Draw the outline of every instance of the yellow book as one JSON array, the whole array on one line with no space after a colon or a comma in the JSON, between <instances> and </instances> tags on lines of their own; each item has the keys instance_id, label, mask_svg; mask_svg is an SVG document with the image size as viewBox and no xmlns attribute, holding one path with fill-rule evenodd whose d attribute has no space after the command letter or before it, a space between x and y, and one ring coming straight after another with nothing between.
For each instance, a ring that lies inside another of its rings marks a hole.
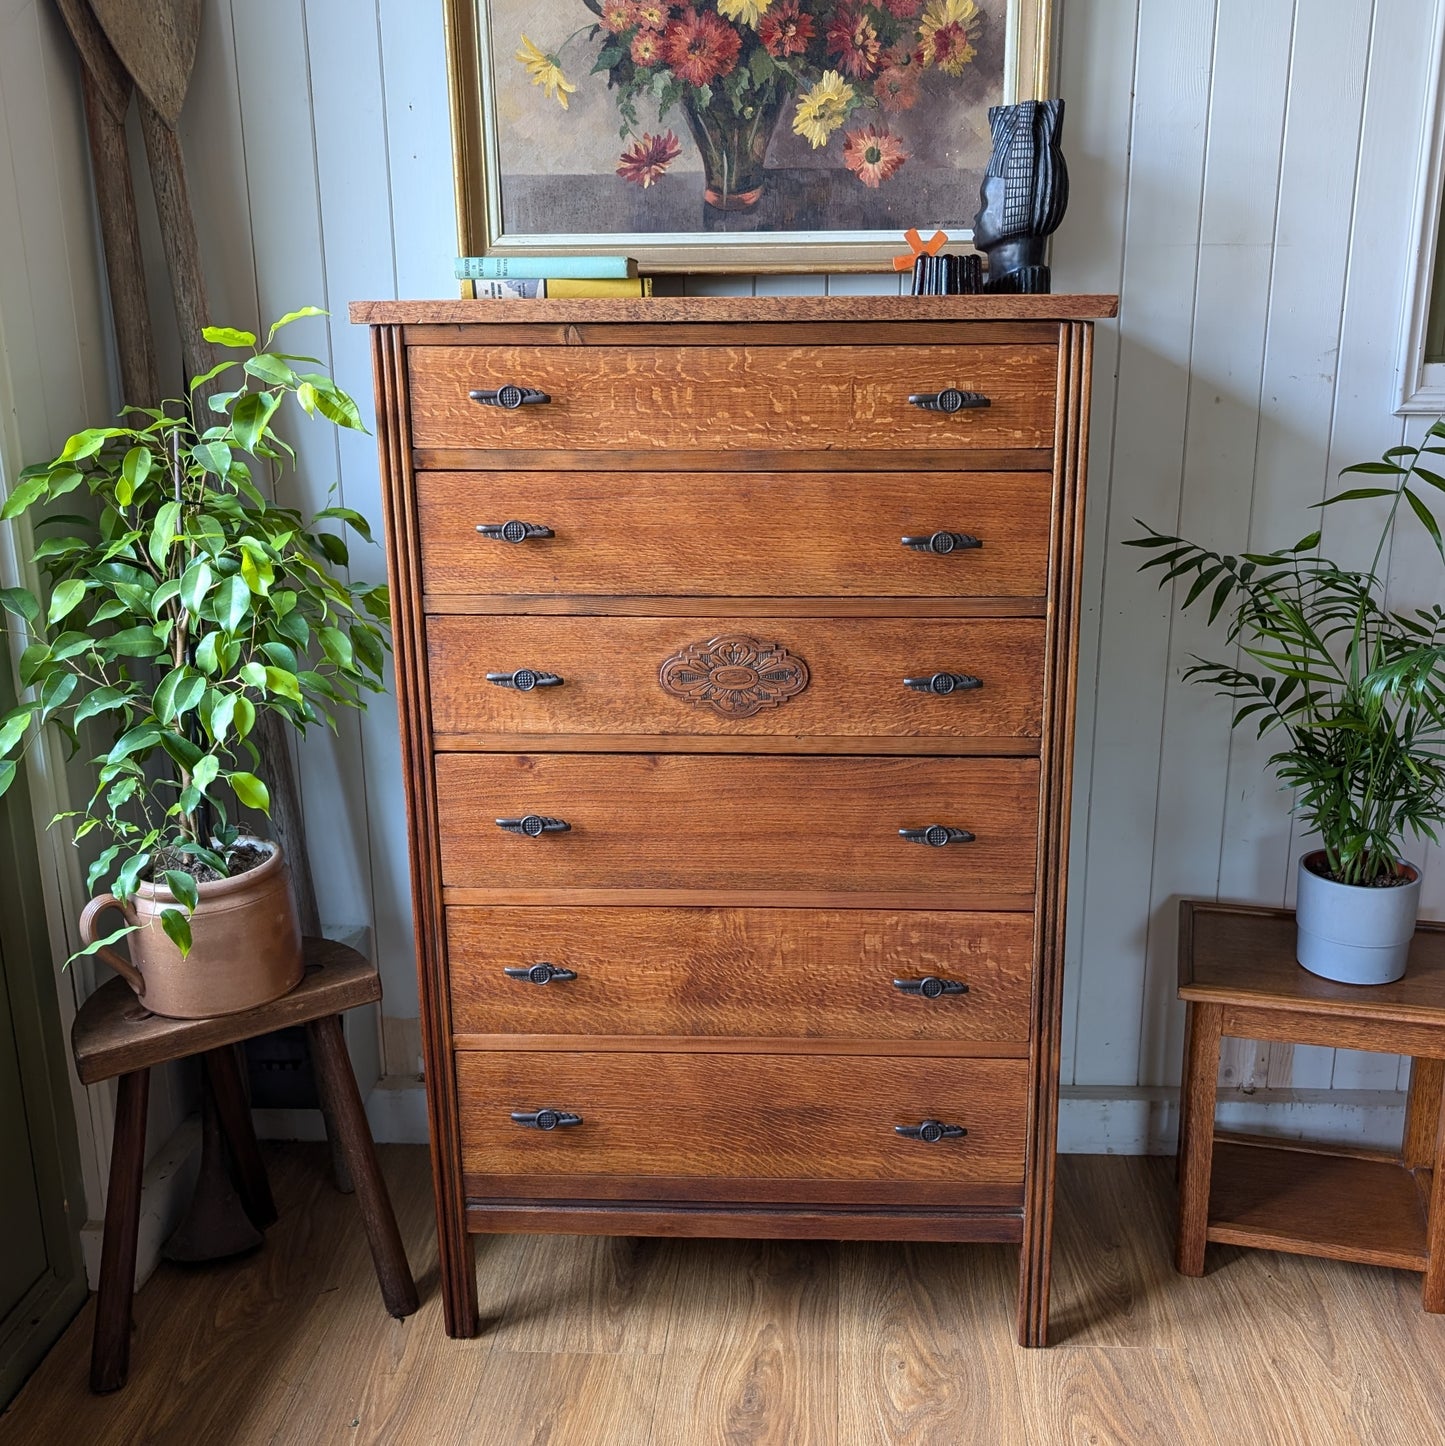
<instances>
[{"instance_id":1,"label":"yellow book","mask_svg":"<svg viewBox=\"0 0 1445 1446\"><path fill-rule=\"evenodd\" d=\"M545 282L545 295L547 299L609 297L639 297L652 295L652 277L636 277L632 278L596 278L582 279L548 278Z\"/></svg>"}]
</instances>

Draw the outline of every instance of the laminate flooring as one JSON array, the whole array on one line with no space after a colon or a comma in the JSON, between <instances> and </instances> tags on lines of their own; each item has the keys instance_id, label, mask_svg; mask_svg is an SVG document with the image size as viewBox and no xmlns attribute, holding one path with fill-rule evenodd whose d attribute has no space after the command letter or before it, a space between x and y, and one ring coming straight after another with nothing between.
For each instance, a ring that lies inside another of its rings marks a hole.
<instances>
[{"instance_id":1,"label":"laminate flooring","mask_svg":"<svg viewBox=\"0 0 1445 1446\"><path fill-rule=\"evenodd\" d=\"M382 1443L386 1446L878 1446L1145 1446L1345 1446L1424 1446L1445 1440L1445 1318L1421 1314L1418 1275L1212 1245L1205 1279L1183 1279L1172 1270L1173 1161L1120 1157L1064 1157L1060 1163L1052 1348L1025 1352L1014 1344L1015 1247L498 1236L478 1242L484 1332L476 1341L448 1341L442 1330L426 1151L384 1146L381 1155L424 1304L407 1322L390 1320L381 1306L354 1200L331 1190L323 1146L266 1146L281 1217L258 1252L241 1261L187 1269L164 1264L138 1296L130 1384L100 1399L86 1390L92 1300L0 1419L2 1446L118 1446L141 1442L204 1446Z\"/></svg>"}]
</instances>

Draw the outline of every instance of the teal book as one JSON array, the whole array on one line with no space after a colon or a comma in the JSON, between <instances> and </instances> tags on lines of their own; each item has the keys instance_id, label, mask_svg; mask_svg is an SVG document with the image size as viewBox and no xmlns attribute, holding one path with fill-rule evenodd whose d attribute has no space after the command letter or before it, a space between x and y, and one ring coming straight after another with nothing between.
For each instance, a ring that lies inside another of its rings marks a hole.
<instances>
[{"instance_id":1,"label":"teal book","mask_svg":"<svg viewBox=\"0 0 1445 1446\"><path fill-rule=\"evenodd\" d=\"M459 257L455 261L455 275L460 280L575 279L619 279L636 277L636 260L627 257L602 255L594 256Z\"/></svg>"}]
</instances>

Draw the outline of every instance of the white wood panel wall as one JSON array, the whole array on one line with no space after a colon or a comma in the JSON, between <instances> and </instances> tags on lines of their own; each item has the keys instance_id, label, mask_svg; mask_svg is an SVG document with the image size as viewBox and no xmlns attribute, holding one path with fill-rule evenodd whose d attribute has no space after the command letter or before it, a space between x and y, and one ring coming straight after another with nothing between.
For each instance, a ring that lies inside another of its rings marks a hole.
<instances>
[{"instance_id":1,"label":"white wood panel wall","mask_svg":"<svg viewBox=\"0 0 1445 1446\"><path fill-rule=\"evenodd\" d=\"M1301 848L1284 798L1262 766L1270 749L1229 730L1227 705L1181 682L1191 655L1214 644L1196 618L1179 618L1121 545L1139 518L1233 548L1293 542L1345 463L1371 457L1411 433L1390 411L1436 0L1068 0L1062 5L1060 90L1070 103L1065 133L1074 196L1054 251L1056 289L1119 291L1120 321L1098 328L1063 1066L1077 1102L1150 1097L1178 1082L1182 1014L1173 997L1177 899L1188 894L1281 904L1293 899L1293 861ZM351 298L450 295L454 223L441 6L394 0L206 0L204 39L183 127L217 320L246 325L312 301L336 313L305 338L371 410L366 340L343 319ZM391 1017L417 1013L395 716L386 700L340 735L302 745L302 779L323 914L329 923L373 925ZM1404 1081L1399 1061L1316 1049L1237 1045L1225 1065L1238 1089L1396 1090ZM302 502L316 505L335 481L349 504L380 520L376 469L370 439L302 433ZM1441 577L1427 540L1405 532L1390 554L1392 600L1433 601ZM892 291L896 277L699 279L697 292ZM1104 1126L1074 1134L1083 1144L1143 1147L1147 1130ZM1445 909L1445 873L1426 849L1426 914ZM1358 550L1358 528L1327 514L1326 543L1350 557ZM358 550L355 567L379 576L380 550ZM390 1071L412 1072L414 1058L390 1058Z\"/></svg>"}]
</instances>

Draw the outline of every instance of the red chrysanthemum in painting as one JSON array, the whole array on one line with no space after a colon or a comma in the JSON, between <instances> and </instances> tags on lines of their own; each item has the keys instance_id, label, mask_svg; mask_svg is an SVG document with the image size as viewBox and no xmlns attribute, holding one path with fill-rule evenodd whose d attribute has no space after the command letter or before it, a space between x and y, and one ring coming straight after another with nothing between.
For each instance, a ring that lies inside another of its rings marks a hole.
<instances>
[{"instance_id":1,"label":"red chrysanthemum in painting","mask_svg":"<svg viewBox=\"0 0 1445 1446\"><path fill-rule=\"evenodd\" d=\"M636 23L635 6L634 0L603 0L601 12L603 22L612 33L619 33L630 28Z\"/></svg>"},{"instance_id":2,"label":"red chrysanthemum in painting","mask_svg":"<svg viewBox=\"0 0 1445 1446\"><path fill-rule=\"evenodd\" d=\"M810 15L800 13L800 0L782 0L775 4L762 16L758 28L758 35L769 54L776 58L784 58L803 53L815 34L813 19Z\"/></svg>"},{"instance_id":3,"label":"red chrysanthemum in painting","mask_svg":"<svg viewBox=\"0 0 1445 1446\"><path fill-rule=\"evenodd\" d=\"M635 23L644 29L662 32L667 22L669 8L666 4L658 3L654 0L639 0L634 6Z\"/></svg>"},{"instance_id":4,"label":"red chrysanthemum in painting","mask_svg":"<svg viewBox=\"0 0 1445 1446\"><path fill-rule=\"evenodd\" d=\"M647 132L627 150L622 153L616 172L623 179L647 188L663 175L681 151L678 137L669 129L663 134L655 136Z\"/></svg>"},{"instance_id":5,"label":"red chrysanthemum in painting","mask_svg":"<svg viewBox=\"0 0 1445 1446\"><path fill-rule=\"evenodd\" d=\"M874 84L874 95L883 110L896 113L913 108L918 99L921 70L919 62L906 45L892 47L888 53L885 64Z\"/></svg>"},{"instance_id":6,"label":"red chrysanthemum in painting","mask_svg":"<svg viewBox=\"0 0 1445 1446\"><path fill-rule=\"evenodd\" d=\"M642 67L652 67L660 62L662 54L662 36L654 31L642 29L634 37L631 44L631 57L635 64Z\"/></svg>"},{"instance_id":7,"label":"red chrysanthemum in painting","mask_svg":"<svg viewBox=\"0 0 1445 1446\"><path fill-rule=\"evenodd\" d=\"M866 12L854 10L852 6L844 5L827 27L826 40L829 54L837 57L840 70L853 77L866 77L875 73L879 64L881 47L877 31Z\"/></svg>"},{"instance_id":8,"label":"red chrysanthemum in painting","mask_svg":"<svg viewBox=\"0 0 1445 1446\"><path fill-rule=\"evenodd\" d=\"M883 0L884 6L896 17L900 19L910 19L916 17L921 7L921 0Z\"/></svg>"},{"instance_id":9,"label":"red chrysanthemum in painting","mask_svg":"<svg viewBox=\"0 0 1445 1446\"><path fill-rule=\"evenodd\" d=\"M865 186L876 189L902 166L907 156L900 142L886 129L870 124L864 128L849 133L845 138L843 153L844 163Z\"/></svg>"},{"instance_id":10,"label":"red chrysanthemum in painting","mask_svg":"<svg viewBox=\"0 0 1445 1446\"><path fill-rule=\"evenodd\" d=\"M693 86L704 86L734 70L741 46L741 38L736 29L711 12L699 12L690 6L679 18L671 22L664 33L664 57L678 78Z\"/></svg>"}]
</instances>

